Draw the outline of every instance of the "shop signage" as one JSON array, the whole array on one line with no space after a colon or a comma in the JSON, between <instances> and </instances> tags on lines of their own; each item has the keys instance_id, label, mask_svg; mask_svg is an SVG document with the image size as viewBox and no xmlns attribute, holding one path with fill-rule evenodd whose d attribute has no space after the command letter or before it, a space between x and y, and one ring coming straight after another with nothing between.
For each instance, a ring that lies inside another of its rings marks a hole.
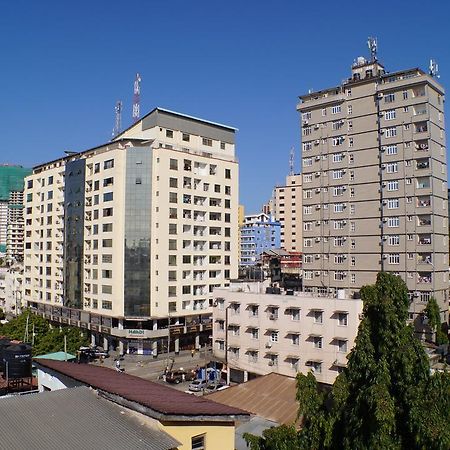
<instances>
[{"instance_id":1,"label":"shop signage","mask_svg":"<svg viewBox=\"0 0 450 450\"><path fill-rule=\"evenodd\" d=\"M145 336L145 330L141 329L127 329L126 332L126 337L133 338L144 338Z\"/></svg>"}]
</instances>

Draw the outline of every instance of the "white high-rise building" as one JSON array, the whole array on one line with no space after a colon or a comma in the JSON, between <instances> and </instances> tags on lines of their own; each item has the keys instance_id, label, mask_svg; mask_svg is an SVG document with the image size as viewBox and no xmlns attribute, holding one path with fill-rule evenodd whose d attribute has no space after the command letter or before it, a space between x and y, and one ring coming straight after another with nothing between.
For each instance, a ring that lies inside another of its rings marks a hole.
<instances>
[{"instance_id":1,"label":"white high-rise building","mask_svg":"<svg viewBox=\"0 0 450 450\"><path fill-rule=\"evenodd\" d=\"M26 230L24 299L27 304L54 320L90 329L98 341L102 337L105 345L133 348L144 353L165 351L170 330L171 351L210 343L212 293L214 288L228 286L228 280L237 276L238 260L238 165L235 156L235 128L162 109L156 108L109 143L35 167L26 181Z\"/></svg>"}]
</instances>

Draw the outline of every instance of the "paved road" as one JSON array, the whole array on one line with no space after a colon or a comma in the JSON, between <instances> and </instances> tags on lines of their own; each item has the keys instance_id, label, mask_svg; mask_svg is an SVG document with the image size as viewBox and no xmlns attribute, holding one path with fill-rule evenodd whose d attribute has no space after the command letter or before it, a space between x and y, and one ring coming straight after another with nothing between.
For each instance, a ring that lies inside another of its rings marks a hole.
<instances>
[{"instance_id":1,"label":"paved road","mask_svg":"<svg viewBox=\"0 0 450 450\"><path fill-rule=\"evenodd\" d=\"M182 368L188 370L204 366L211 358L211 352L203 350L196 352L193 357L190 351L183 351L178 355L171 353L168 359L168 355L158 355L157 359L149 355L125 355L121 363L121 367L124 368L126 373L150 380L157 380L159 376L163 373L165 368L171 365L171 359L174 359L173 369L178 369ZM94 364L103 365L107 367L115 367L115 360L118 355L117 353L111 352L109 357L102 362L97 360ZM182 383L178 386L183 387L184 383Z\"/></svg>"}]
</instances>

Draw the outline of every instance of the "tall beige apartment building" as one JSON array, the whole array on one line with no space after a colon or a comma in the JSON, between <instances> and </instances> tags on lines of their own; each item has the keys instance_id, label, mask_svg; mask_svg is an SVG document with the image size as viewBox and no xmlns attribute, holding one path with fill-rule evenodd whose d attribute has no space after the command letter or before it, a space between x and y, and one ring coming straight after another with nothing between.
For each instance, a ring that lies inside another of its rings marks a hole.
<instances>
[{"instance_id":1,"label":"tall beige apartment building","mask_svg":"<svg viewBox=\"0 0 450 450\"><path fill-rule=\"evenodd\" d=\"M238 166L235 156L235 129L230 127L162 109L156 108L108 144L37 166L26 180L25 193L25 261L24 302L54 321L72 324L91 331L97 342L136 350L141 353L166 351L168 340L173 351L208 343L211 327L211 309L213 288L228 286L228 280L237 276L238 257Z\"/></svg>"},{"instance_id":2,"label":"tall beige apartment building","mask_svg":"<svg viewBox=\"0 0 450 450\"><path fill-rule=\"evenodd\" d=\"M272 201L270 202L273 209L272 213L276 221L280 222L281 226L280 235L280 239L281 247L288 251L302 252L302 186L302 174L293 174L287 176L285 185L277 186L274 188Z\"/></svg>"},{"instance_id":3,"label":"tall beige apartment building","mask_svg":"<svg viewBox=\"0 0 450 450\"><path fill-rule=\"evenodd\" d=\"M298 110L301 114L302 155L303 159L303 248L304 290L328 296L341 289L357 296L361 286L373 283L379 270L398 274L407 284L411 299L410 318L415 320L432 295L436 296L444 317L448 317L448 230L447 177L444 114L444 90L436 79L417 68L387 74L382 65L374 58L369 61L359 57L352 67L351 77L338 86L300 96Z\"/></svg>"}]
</instances>

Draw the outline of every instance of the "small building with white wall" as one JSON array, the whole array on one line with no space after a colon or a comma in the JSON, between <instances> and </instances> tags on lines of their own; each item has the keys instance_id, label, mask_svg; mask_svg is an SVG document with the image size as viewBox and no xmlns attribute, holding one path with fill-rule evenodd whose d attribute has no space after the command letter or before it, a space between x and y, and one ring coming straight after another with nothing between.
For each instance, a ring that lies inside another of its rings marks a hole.
<instances>
[{"instance_id":1,"label":"small building with white wall","mask_svg":"<svg viewBox=\"0 0 450 450\"><path fill-rule=\"evenodd\" d=\"M336 297L321 297L306 293L282 290L278 288L270 288L267 283L254 283L234 281L229 288L215 289L215 306L213 310L213 351L215 357L226 363L228 380L243 381L273 372L294 377L298 372L305 373L313 370L318 382L332 384L347 362L347 356L354 345L363 308L363 300L346 298L343 291Z\"/></svg>"}]
</instances>

